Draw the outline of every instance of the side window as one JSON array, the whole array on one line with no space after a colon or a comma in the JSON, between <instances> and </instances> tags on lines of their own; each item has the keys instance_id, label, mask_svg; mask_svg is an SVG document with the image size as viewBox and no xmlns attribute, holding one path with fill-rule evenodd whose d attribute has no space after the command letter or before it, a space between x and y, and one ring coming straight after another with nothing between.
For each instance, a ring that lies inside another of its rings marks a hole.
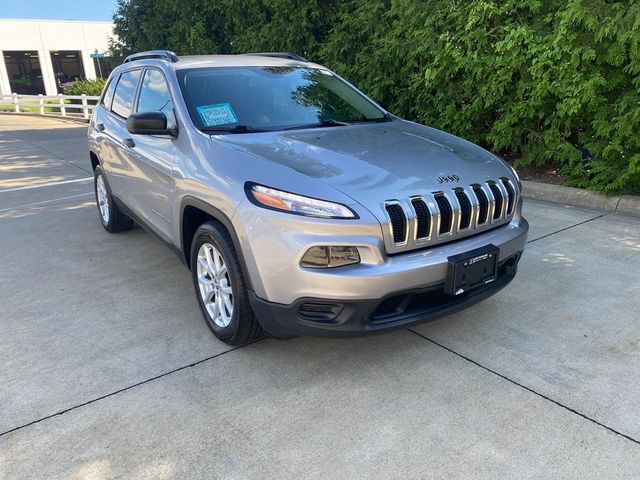
<instances>
[{"instance_id":1,"label":"side window","mask_svg":"<svg viewBox=\"0 0 640 480\"><path fill-rule=\"evenodd\" d=\"M133 70L121 74L120 78L115 89L112 107L112 111L121 117L126 118L131 114L133 101L141 72L141 70Z\"/></svg>"},{"instance_id":2,"label":"side window","mask_svg":"<svg viewBox=\"0 0 640 480\"><path fill-rule=\"evenodd\" d=\"M160 71L153 69L147 69L144 76L138 101L137 112L156 111L161 111L167 116L167 128L171 129L176 127L176 121L171 97L165 77Z\"/></svg>"},{"instance_id":3,"label":"side window","mask_svg":"<svg viewBox=\"0 0 640 480\"><path fill-rule=\"evenodd\" d=\"M116 84L118 80L118 76L114 76L110 81L105 90L101 103L108 109L110 109Z\"/></svg>"}]
</instances>

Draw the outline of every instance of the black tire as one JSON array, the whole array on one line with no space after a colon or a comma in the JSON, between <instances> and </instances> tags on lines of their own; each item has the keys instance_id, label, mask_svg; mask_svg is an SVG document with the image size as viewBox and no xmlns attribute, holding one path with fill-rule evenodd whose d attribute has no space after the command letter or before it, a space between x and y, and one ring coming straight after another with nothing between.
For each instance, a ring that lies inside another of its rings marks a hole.
<instances>
[{"instance_id":1,"label":"black tire","mask_svg":"<svg viewBox=\"0 0 640 480\"><path fill-rule=\"evenodd\" d=\"M96 204L98 208L100 221L106 231L114 233L130 230L133 225L132 219L122 213L113 200L110 188L106 180L106 177L100 166L96 166L94 173L94 189ZM108 202L108 218L103 218L99 197L98 188L99 177L101 177L106 193L106 202Z\"/></svg>"},{"instance_id":2,"label":"black tire","mask_svg":"<svg viewBox=\"0 0 640 480\"><path fill-rule=\"evenodd\" d=\"M206 323L212 332L218 339L231 346L241 345L262 337L264 333L262 328L255 316L249 302L244 275L238 256L228 232L221 224L212 221L202 224L195 233L192 244L191 253L191 270L194 287L199 306ZM205 306L200 289L198 277L198 253L204 243L209 243L219 251L227 270L228 280L231 286L233 305L233 310L230 323L226 326L217 325Z\"/></svg>"}]
</instances>

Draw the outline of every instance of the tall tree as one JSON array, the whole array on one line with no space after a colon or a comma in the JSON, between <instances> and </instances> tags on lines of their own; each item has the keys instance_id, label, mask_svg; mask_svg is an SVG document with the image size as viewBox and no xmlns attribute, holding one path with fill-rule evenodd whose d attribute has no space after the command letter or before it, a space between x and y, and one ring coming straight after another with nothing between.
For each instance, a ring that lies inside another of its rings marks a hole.
<instances>
[{"instance_id":1,"label":"tall tree","mask_svg":"<svg viewBox=\"0 0 640 480\"><path fill-rule=\"evenodd\" d=\"M240 53L254 51L294 51L336 70L399 115L447 130L516 159L521 164L558 163L576 184L617 192L640 192L640 0L242 0L119 0L114 22L117 39L112 49L118 56L145 49L169 48L180 54L213 53ZM577 146L593 153L591 176L583 175L581 158Z\"/></svg>"}]
</instances>

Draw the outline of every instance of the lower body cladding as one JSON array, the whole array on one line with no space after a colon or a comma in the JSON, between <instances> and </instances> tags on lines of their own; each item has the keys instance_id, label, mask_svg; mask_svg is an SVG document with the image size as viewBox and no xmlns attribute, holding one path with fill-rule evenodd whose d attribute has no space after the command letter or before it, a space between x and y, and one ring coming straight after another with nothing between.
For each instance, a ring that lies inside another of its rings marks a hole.
<instances>
[{"instance_id":1,"label":"lower body cladding","mask_svg":"<svg viewBox=\"0 0 640 480\"><path fill-rule=\"evenodd\" d=\"M263 328L272 336L307 335L341 337L368 335L411 326L436 319L471 306L495 294L513 280L527 240L528 222L518 214L510 223L474 236L424 249L384 257L378 262L321 270L312 270L296 267L305 274L297 277L294 273L276 272L282 275L278 281L279 292L284 287L293 298L287 302L274 301L259 294L258 289L248 292L252 307ZM490 246L495 255L491 268L492 277L469 288L451 290L453 270L452 262L471 254L471 263L487 255L474 256L474 251L485 252ZM305 284L305 276L314 279Z\"/></svg>"},{"instance_id":2,"label":"lower body cladding","mask_svg":"<svg viewBox=\"0 0 640 480\"><path fill-rule=\"evenodd\" d=\"M308 335L335 337L360 336L404 328L436 319L471 306L493 295L506 286L515 276L521 252L519 252L498 264L497 279L482 286L454 296L444 293L444 284L394 293L379 299L340 301L333 301L326 299L302 298L289 305L276 304L258 298L254 293L250 291L250 299L252 307L264 329L273 336Z\"/></svg>"}]
</instances>

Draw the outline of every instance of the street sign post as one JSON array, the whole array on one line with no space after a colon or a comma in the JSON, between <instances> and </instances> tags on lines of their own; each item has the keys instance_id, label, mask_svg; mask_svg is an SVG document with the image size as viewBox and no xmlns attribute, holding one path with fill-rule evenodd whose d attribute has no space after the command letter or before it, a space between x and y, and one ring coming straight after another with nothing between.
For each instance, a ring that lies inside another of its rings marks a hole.
<instances>
[{"instance_id":1,"label":"street sign post","mask_svg":"<svg viewBox=\"0 0 640 480\"><path fill-rule=\"evenodd\" d=\"M101 78L103 77L101 68L100 59L105 57L105 53L99 53L97 49L93 52L95 53L90 54L90 57L96 59L97 61L100 79Z\"/></svg>"}]
</instances>

